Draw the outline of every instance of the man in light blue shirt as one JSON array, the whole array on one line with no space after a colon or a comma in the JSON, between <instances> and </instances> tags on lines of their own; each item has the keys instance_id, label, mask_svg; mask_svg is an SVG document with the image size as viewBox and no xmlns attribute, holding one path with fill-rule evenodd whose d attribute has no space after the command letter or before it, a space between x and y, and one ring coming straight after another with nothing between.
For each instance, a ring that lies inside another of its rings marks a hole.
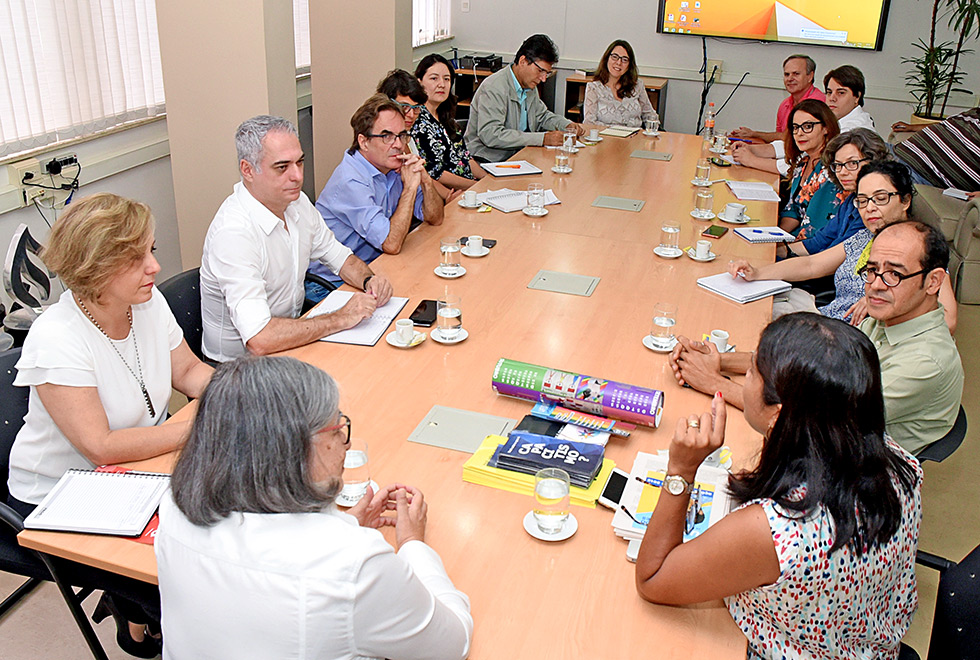
<instances>
[{"instance_id":1,"label":"man in light blue shirt","mask_svg":"<svg viewBox=\"0 0 980 660\"><path fill-rule=\"evenodd\" d=\"M355 139L318 198L316 207L337 239L352 250L364 263L369 263L383 253L398 255L412 226L413 216L433 225L441 225L444 213L443 199L437 191L420 158L405 151L408 139L401 107L379 93L367 100L355 113L351 120ZM315 261L309 270L335 283L341 282L334 274Z\"/></svg>"}]
</instances>

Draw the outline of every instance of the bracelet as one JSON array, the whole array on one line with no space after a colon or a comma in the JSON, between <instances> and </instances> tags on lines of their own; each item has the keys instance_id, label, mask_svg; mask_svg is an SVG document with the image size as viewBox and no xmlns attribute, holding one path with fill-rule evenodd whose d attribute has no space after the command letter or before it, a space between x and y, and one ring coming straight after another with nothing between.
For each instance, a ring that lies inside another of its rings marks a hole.
<instances>
[{"instance_id":1,"label":"bracelet","mask_svg":"<svg viewBox=\"0 0 980 660\"><path fill-rule=\"evenodd\" d=\"M362 284L362 289L365 293L367 290L367 286L370 281L374 276L374 274L367 276L364 280Z\"/></svg>"}]
</instances>

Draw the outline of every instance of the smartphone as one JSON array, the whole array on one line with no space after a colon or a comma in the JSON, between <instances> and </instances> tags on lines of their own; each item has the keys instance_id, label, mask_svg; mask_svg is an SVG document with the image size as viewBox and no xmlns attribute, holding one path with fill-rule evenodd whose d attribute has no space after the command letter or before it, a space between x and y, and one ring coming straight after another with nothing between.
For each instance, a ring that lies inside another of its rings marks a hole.
<instances>
[{"instance_id":1,"label":"smartphone","mask_svg":"<svg viewBox=\"0 0 980 660\"><path fill-rule=\"evenodd\" d=\"M635 563L637 559L639 550L642 543L642 539L631 539L628 545L627 552L627 558L631 563Z\"/></svg>"},{"instance_id":2,"label":"smartphone","mask_svg":"<svg viewBox=\"0 0 980 660\"><path fill-rule=\"evenodd\" d=\"M713 157L710 159L710 163L718 167L730 167L732 164L718 157Z\"/></svg>"},{"instance_id":3,"label":"smartphone","mask_svg":"<svg viewBox=\"0 0 980 660\"><path fill-rule=\"evenodd\" d=\"M598 503L606 507L614 510L618 509L619 505L624 493L625 488L629 480L629 474L618 468L614 468L607 481L598 499Z\"/></svg>"},{"instance_id":4,"label":"smartphone","mask_svg":"<svg viewBox=\"0 0 980 660\"><path fill-rule=\"evenodd\" d=\"M437 301L427 299L421 301L409 317L415 326L426 327L431 327L436 320L437 308Z\"/></svg>"},{"instance_id":5,"label":"smartphone","mask_svg":"<svg viewBox=\"0 0 980 660\"><path fill-rule=\"evenodd\" d=\"M718 239L719 238L728 232L729 228L718 225L711 225L704 230L701 235L706 237Z\"/></svg>"},{"instance_id":6,"label":"smartphone","mask_svg":"<svg viewBox=\"0 0 980 660\"><path fill-rule=\"evenodd\" d=\"M497 243L496 239L483 238L483 246L489 249L494 247ZM463 246L466 246L469 236L460 237L460 241Z\"/></svg>"}]
</instances>

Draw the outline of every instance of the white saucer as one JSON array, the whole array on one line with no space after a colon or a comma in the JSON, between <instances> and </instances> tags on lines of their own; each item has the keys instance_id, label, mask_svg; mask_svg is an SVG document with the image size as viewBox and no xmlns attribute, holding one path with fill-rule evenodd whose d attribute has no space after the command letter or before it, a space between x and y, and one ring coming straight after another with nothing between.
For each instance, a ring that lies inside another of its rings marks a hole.
<instances>
[{"instance_id":1,"label":"white saucer","mask_svg":"<svg viewBox=\"0 0 980 660\"><path fill-rule=\"evenodd\" d=\"M709 149L710 152L721 155L721 154L725 154L727 152L727 148L719 150L713 147Z\"/></svg>"},{"instance_id":2,"label":"white saucer","mask_svg":"<svg viewBox=\"0 0 980 660\"><path fill-rule=\"evenodd\" d=\"M490 249L484 245L479 251L475 252L471 251L468 246L461 248L461 253L465 256L473 258L477 258L485 256L489 253Z\"/></svg>"},{"instance_id":3,"label":"white saucer","mask_svg":"<svg viewBox=\"0 0 980 660\"><path fill-rule=\"evenodd\" d=\"M459 266L457 274L453 275L449 275L443 274L441 270L441 266L437 266L434 270L434 273L438 276L447 279L456 279L465 275L466 271L465 267Z\"/></svg>"},{"instance_id":4,"label":"white saucer","mask_svg":"<svg viewBox=\"0 0 980 660\"><path fill-rule=\"evenodd\" d=\"M704 258L699 258L696 256L696 252L694 248L690 248L684 252L693 260L700 262L709 262L715 259L718 256L714 253L709 251L708 257Z\"/></svg>"},{"instance_id":5,"label":"white saucer","mask_svg":"<svg viewBox=\"0 0 980 660\"><path fill-rule=\"evenodd\" d=\"M659 137L659 131L651 132L645 131L645 129L642 133L642 134L647 137Z\"/></svg>"},{"instance_id":6,"label":"white saucer","mask_svg":"<svg viewBox=\"0 0 980 660\"><path fill-rule=\"evenodd\" d=\"M548 214L548 209L542 207L539 212L530 212L531 207L525 207L522 211L523 214L530 217L542 217Z\"/></svg>"},{"instance_id":7,"label":"white saucer","mask_svg":"<svg viewBox=\"0 0 980 660\"><path fill-rule=\"evenodd\" d=\"M443 338L440 331L437 327L430 332L432 339L438 343L443 344L450 345L462 342L464 340L468 337L468 331L464 328L460 330L456 338L452 340L448 340Z\"/></svg>"},{"instance_id":8,"label":"white saucer","mask_svg":"<svg viewBox=\"0 0 980 660\"><path fill-rule=\"evenodd\" d=\"M397 336L397 331L392 331L385 336L385 339L388 344L398 348L412 348L422 343L427 337L426 333L415 330L412 341L408 344L405 344L400 341Z\"/></svg>"},{"instance_id":9,"label":"white saucer","mask_svg":"<svg viewBox=\"0 0 980 660\"><path fill-rule=\"evenodd\" d=\"M680 257L684 252L678 248L677 253L673 254L667 253L665 249L660 246L656 246L653 251L656 255L666 259L672 259Z\"/></svg>"},{"instance_id":10,"label":"white saucer","mask_svg":"<svg viewBox=\"0 0 980 660\"><path fill-rule=\"evenodd\" d=\"M697 178L691 180L691 184L697 187L710 187L712 184L712 180L708 180L699 182Z\"/></svg>"},{"instance_id":11,"label":"white saucer","mask_svg":"<svg viewBox=\"0 0 980 660\"><path fill-rule=\"evenodd\" d=\"M580 141L587 144L591 143L594 144L603 141L603 138L600 134L594 141L590 138L586 137L580 138Z\"/></svg>"},{"instance_id":12,"label":"white saucer","mask_svg":"<svg viewBox=\"0 0 980 660\"><path fill-rule=\"evenodd\" d=\"M723 221L732 224L746 224L752 220L744 215L742 220L735 220L727 218L723 211L716 216Z\"/></svg>"},{"instance_id":13,"label":"white saucer","mask_svg":"<svg viewBox=\"0 0 980 660\"><path fill-rule=\"evenodd\" d=\"M579 152L579 148L577 147L571 147L573 148L567 150L569 154L574 154Z\"/></svg>"},{"instance_id":14,"label":"white saucer","mask_svg":"<svg viewBox=\"0 0 980 660\"><path fill-rule=\"evenodd\" d=\"M672 352L677 343L677 339L673 339L672 342L668 348L662 348L653 343L653 338L649 335L645 335L642 342L645 347L655 352L662 353L667 353Z\"/></svg>"},{"instance_id":15,"label":"white saucer","mask_svg":"<svg viewBox=\"0 0 980 660\"><path fill-rule=\"evenodd\" d=\"M538 527L534 517L533 511L529 511L523 519L523 525L526 532L533 537L540 540L552 542L566 540L575 534L578 528L578 522L573 513L569 512L568 516L561 530L553 534L547 534L541 531Z\"/></svg>"},{"instance_id":16,"label":"white saucer","mask_svg":"<svg viewBox=\"0 0 980 660\"><path fill-rule=\"evenodd\" d=\"M361 498L357 498L345 497L341 492L334 500L337 505L341 507L348 508L353 506L359 502ZM370 480L370 486L376 494L379 489L379 485L374 480Z\"/></svg>"},{"instance_id":17,"label":"white saucer","mask_svg":"<svg viewBox=\"0 0 980 660\"><path fill-rule=\"evenodd\" d=\"M471 205L466 203L464 199L460 197L457 202L459 206L469 209L474 209L478 208L484 204L478 201Z\"/></svg>"},{"instance_id":18,"label":"white saucer","mask_svg":"<svg viewBox=\"0 0 980 660\"><path fill-rule=\"evenodd\" d=\"M561 169L557 166L553 166L551 169L552 172L560 174L565 174L570 173L572 172L572 168L570 166L565 169Z\"/></svg>"},{"instance_id":19,"label":"white saucer","mask_svg":"<svg viewBox=\"0 0 980 660\"><path fill-rule=\"evenodd\" d=\"M703 217L696 214L699 213L695 210L692 210L690 213L691 216L698 220L702 220L707 221L715 218L716 216L714 212L709 212L709 215Z\"/></svg>"}]
</instances>

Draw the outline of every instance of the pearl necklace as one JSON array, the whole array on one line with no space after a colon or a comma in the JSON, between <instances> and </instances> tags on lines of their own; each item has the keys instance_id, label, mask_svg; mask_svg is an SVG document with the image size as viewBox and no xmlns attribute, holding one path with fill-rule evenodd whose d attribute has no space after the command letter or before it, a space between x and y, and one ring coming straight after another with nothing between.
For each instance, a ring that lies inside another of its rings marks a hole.
<instances>
[{"instance_id":1,"label":"pearl necklace","mask_svg":"<svg viewBox=\"0 0 980 660\"><path fill-rule=\"evenodd\" d=\"M86 307L81 298L76 295L75 298L79 306L88 318L95 326L109 341L110 345L116 353L124 365L136 381L140 388L142 393L149 413L152 419L155 417L155 410L144 381L138 345L135 333L133 331L133 325L131 308L127 308L127 318L129 323L130 333L133 338L138 375L124 358L113 341Z\"/></svg>"}]
</instances>

